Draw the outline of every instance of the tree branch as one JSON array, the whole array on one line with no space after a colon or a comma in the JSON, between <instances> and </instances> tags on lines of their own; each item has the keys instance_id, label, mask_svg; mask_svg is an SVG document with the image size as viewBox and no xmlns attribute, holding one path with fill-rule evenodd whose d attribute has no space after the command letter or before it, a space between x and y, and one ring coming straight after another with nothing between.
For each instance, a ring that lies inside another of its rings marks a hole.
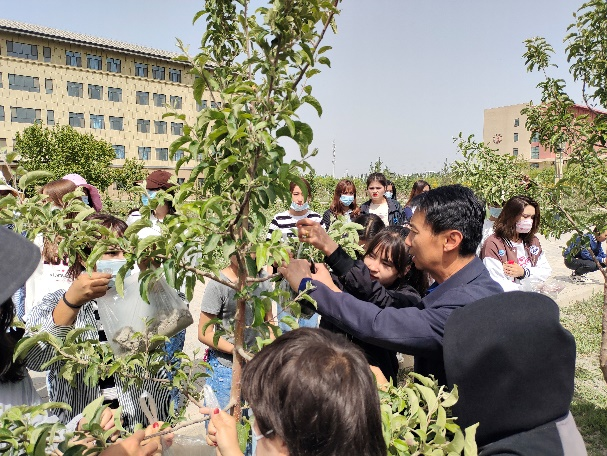
<instances>
[{"instance_id":1,"label":"tree branch","mask_svg":"<svg viewBox=\"0 0 607 456\"><path fill-rule=\"evenodd\" d=\"M313 47L312 51L312 55L314 55L328 28L334 18L335 12L331 12L321 32L317 41ZM302 68L300 73L297 78L292 85L292 89L295 90L297 86L301 81L304 75L308 69L311 64L307 63ZM336 8L340 0L334 0L332 5Z\"/></svg>"},{"instance_id":2,"label":"tree branch","mask_svg":"<svg viewBox=\"0 0 607 456\"><path fill-rule=\"evenodd\" d=\"M237 350L241 357L247 361L251 361L253 359L253 355L247 352L242 348L238 348L238 350Z\"/></svg>"}]
</instances>

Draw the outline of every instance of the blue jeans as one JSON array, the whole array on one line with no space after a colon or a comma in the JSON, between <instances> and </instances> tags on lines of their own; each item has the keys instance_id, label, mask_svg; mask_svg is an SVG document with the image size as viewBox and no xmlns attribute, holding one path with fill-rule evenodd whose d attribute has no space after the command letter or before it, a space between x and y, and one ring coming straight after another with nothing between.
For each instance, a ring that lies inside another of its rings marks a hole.
<instances>
[{"instance_id":1,"label":"blue jeans","mask_svg":"<svg viewBox=\"0 0 607 456\"><path fill-rule=\"evenodd\" d=\"M218 359L215 351L209 348L208 357L208 362L213 370L210 377L206 378L206 384L210 386L215 394L216 397L219 404L219 408L223 409L229 404L232 380L232 369L221 364ZM250 434L246 449L245 456L252 456L255 451L256 442L252 439Z\"/></svg>"},{"instance_id":2,"label":"blue jeans","mask_svg":"<svg viewBox=\"0 0 607 456\"><path fill-rule=\"evenodd\" d=\"M299 317L301 318L297 319L299 327L306 327L317 328L319 323L319 314L315 313L309 319ZM277 317L279 321L279 326L283 332L287 332L293 330L290 326L284 323L280 322L280 319L287 315L291 315L288 309L284 309L277 303Z\"/></svg>"},{"instance_id":3,"label":"blue jeans","mask_svg":"<svg viewBox=\"0 0 607 456\"><path fill-rule=\"evenodd\" d=\"M186 330L183 330L171 338L165 343L166 361L171 363L171 369L167 373L169 380L173 380L173 372L180 368L180 361L175 359L174 358L174 354L183 350L185 342L185 334ZM180 391L176 388L171 389L171 399L174 404L174 410L177 411L180 404Z\"/></svg>"}]
</instances>

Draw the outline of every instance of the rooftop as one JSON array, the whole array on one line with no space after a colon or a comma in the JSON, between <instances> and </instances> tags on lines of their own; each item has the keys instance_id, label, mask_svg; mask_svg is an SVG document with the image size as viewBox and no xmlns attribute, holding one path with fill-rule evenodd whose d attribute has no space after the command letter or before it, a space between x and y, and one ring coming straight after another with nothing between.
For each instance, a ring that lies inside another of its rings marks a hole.
<instances>
[{"instance_id":1,"label":"rooftop","mask_svg":"<svg viewBox=\"0 0 607 456\"><path fill-rule=\"evenodd\" d=\"M129 54L133 54L165 60L172 60L181 54L176 53L123 42L110 39L97 37L73 32L66 31L0 18L0 31L6 31L45 38L49 38L54 40L83 45L87 45L92 47L116 51L120 51Z\"/></svg>"}]
</instances>

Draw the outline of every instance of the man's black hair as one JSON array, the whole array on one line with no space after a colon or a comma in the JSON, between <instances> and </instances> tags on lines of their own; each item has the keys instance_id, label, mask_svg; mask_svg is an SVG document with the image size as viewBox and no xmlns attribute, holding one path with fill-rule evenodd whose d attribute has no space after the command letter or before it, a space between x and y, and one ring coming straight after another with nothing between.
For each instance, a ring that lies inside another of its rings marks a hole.
<instances>
[{"instance_id":1,"label":"man's black hair","mask_svg":"<svg viewBox=\"0 0 607 456\"><path fill-rule=\"evenodd\" d=\"M416 196L410 204L425 215L426 222L431 228L433 233L438 234L447 230L456 230L462 233L463 238L459 248L459 256L469 256L474 254L482 238L482 232L485 215L485 210L484 206L471 189L460 185L448 185L434 189Z\"/></svg>"}]
</instances>

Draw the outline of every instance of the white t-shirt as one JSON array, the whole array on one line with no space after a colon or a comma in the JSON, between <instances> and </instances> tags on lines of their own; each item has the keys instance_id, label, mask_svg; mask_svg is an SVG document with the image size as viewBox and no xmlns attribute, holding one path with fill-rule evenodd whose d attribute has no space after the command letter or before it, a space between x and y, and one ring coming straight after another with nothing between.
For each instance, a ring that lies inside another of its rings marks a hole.
<instances>
[{"instance_id":1,"label":"white t-shirt","mask_svg":"<svg viewBox=\"0 0 607 456\"><path fill-rule=\"evenodd\" d=\"M369 213L374 214L380 217L386 226L389 226L389 221L388 217L389 213L389 207L387 202L380 204L376 204L371 202L369 206Z\"/></svg>"}]
</instances>

